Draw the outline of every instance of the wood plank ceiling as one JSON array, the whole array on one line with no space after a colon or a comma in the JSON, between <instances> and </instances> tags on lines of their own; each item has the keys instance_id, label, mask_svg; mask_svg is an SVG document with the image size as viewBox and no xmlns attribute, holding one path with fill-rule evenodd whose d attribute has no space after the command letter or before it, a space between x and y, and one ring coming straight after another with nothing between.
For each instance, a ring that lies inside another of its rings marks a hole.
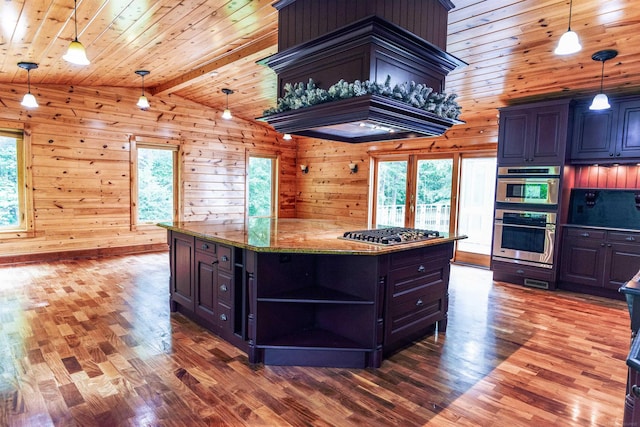
<instances>
[{"instance_id":1,"label":"wood plank ceiling","mask_svg":"<svg viewBox=\"0 0 640 427\"><path fill-rule=\"evenodd\" d=\"M78 38L86 47L91 64L85 67L71 65L61 59L74 35L74 5L72 0L12 0L0 2L0 83L27 83L27 73L15 65L20 61L33 61L40 65L31 75L31 85L59 85L139 87L141 80L134 72L137 68L150 70L151 74L145 78L145 85L151 94L173 94L218 109L224 108L225 98L220 89L229 88L235 91L228 100L237 116L251 119L262 115L262 110L276 104L276 81L274 72L254 62L277 51L277 12L272 6L274 0L78 0ZM456 7L449 15L448 51L470 64L449 74L446 91L458 93L463 110L462 120L467 120L520 98L558 97L569 94L590 95L599 91L601 63L591 60L591 54L602 49L618 49L619 56L605 65L605 90L610 93L640 90L640 59L635 48L640 37L640 9L630 0L574 0L571 28L579 34L583 48L581 52L563 57L552 54L558 39L568 28L569 0L452 0Z\"/></svg>"}]
</instances>

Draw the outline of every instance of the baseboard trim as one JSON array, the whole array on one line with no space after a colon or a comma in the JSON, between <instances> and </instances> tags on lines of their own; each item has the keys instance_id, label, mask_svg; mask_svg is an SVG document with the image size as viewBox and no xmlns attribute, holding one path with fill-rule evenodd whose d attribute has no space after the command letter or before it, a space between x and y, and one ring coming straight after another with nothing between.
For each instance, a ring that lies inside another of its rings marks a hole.
<instances>
[{"instance_id":1,"label":"baseboard trim","mask_svg":"<svg viewBox=\"0 0 640 427\"><path fill-rule=\"evenodd\" d=\"M107 248L99 248L83 250L62 251L51 253L40 253L4 256L0 256L0 265L20 264L66 260L78 259L97 258L112 256L137 254L168 251L168 245L165 243L152 244Z\"/></svg>"}]
</instances>

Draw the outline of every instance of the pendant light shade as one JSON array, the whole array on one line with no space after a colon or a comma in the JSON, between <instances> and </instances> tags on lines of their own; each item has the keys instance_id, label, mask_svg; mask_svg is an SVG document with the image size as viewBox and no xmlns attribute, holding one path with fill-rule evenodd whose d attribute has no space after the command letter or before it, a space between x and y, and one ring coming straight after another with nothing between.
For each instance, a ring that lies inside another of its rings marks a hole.
<instances>
[{"instance_id":1,"label":"pendant light shade","mask_svg":"<svg viewBox=\"0 0 640 427\"><path fill-rule=\"evenodd\" d=\"M562 35L556 48L554 51L555 54L560 55L566 55L576 53L582 49L577 33L571 30L572 3L572 0L570 2L569 23L568 30Z\"/></svg>"},{"instance_id":2,"label":"pendant light shade","mask_svg":"<svg viewBox=\"0 0 640 427\"><path fill-rule=\"evenodd\" d=\"M74 0L74 14L75 36L74 40L70 44L68 48L67 53L62 57L67 61L73 64L78 65L89 65L90 63L86 55L86 51L83 45L79 42L78 38L77 21L77 0Z\"/></svg>"},{"instance_id":3,"label":"pendant light shade","mask_svg":"<svg viewBox=\"0 0 640 427\"><path fill-rule=\"evenodd\" d=\"M17 65L21 68L26 69L28 73L28 92L24 96L20 104L27 108L37 108L38 104L36 99L34 95L30 91L30 70L38 68L38 64L31 62L19 62Z\"/></svg>"},{"instance_id":4,"label":"pendant light shade","mask_svg":"<svg viewBox=\"0 0 640 427\"><path fill-rule=\"evenodd\" d=\"M593 60L602 62L602 66L600 88L600 92L594 98L589 108L591 110L604 110L610 108L610 106L607 95L603 91L604 67L604 62L609 59L616 57L618 52L615 50L603 50L597 52L592 55Z\"/></svg>"},{"instance_id":5,"label":"pendant light shade","mask_svg":"<svg viewBox=\"0 0 640 427\"><path fill-rule=\"evenodd\" d=\"M144 93L144 76L148 75L151 71L143 70L138 70L134 72L142 78L142 89L141 96L140 96L136 105L142 110L146 110L150 108L150 105L148 100Z\"/></svg>"},{"instance_id":6,"label":"pendant light shade","mask_svg":"<svg viewBox=\"0 0 640 427\"><path fill-rule=\"evenodd\" d=\"M222 118L226 120L229 120L233 117L230 111L228 104L228 98L229 94L234 94L233 90L228 89L223 87L222 92L226 94L226 107L224 111L223 110Z\"/></svg>"}]
</instances>

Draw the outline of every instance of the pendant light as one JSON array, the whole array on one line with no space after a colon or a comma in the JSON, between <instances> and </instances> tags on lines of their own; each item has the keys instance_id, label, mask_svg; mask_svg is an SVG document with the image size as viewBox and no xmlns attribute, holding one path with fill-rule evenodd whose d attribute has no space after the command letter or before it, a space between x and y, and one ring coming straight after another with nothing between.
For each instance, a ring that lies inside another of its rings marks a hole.
<instances>
[{"instance_id":1,"label":"pendant light","mask_svg":"<svg viewBox=\"0 0 640 427\"><path fill-rule=\"evenodd\" d=\"M222 118L226 120L230 120L232 117L232 115L229 109L228 104L228 97L229 95L234 93L233 90L228 89L223 87L222 92L226 94L226 107L222 115Z\"/></svg>"},{"instance_id":2,"label":"pendant light","mask_svg":"<svg viewBox=\"0 0 640 427\"><path fill-rule=\"evenodd\" d=\"M148 75L151 71L143 70L138 70L134 72L142 78L142 91L141 96L140 96L136 105L142 110L146 110L150 108L150 105L148 100L144 93L144 76Z\"/></svg>"},{"instance_id":3,"label":"pendant light","mask_svg":"<svg viewBox=\"0 0 640 427\"><path fill-rule=\"evenodd\" d=\"M77 0L74 0L74 14L75 34L75 38L70 44L68 48L67 53L62 57L67 61L73 64L80 65L89 65L90 63L86 55L86 51L83 45L79 42L78 38L77 21Z\"/></svg>"},{"instance_id":4,"label":"pendant light","mask_svg":"<svg viewBox=\"0 0 640 427\"><path fill-rule=\"evenodd\" d=\"M596 61L601 61L602 65L600 91L594 98L589 108L591 110L604 110L610 108L607 95L603 91L604 67L604 62L609 59L616 57L618 53L616 50L604 50L596 52L592 55L592 59Z\"/></svg>"},{"instance_id":5,"label":"pendant light","mask_svg":"<svg viewBox=\"0 0 640 427\"><path fill-rule=\"evenodd\" d=\"M16 65L21 68L27 70L28 74L28 92L24 96L20 104L27 108L37 108L38 104L35 96L31 94L30 89L30 70L38 68L38 64L31 62L20 62Z\"/></svg>"},{"instance_id":6,"label":"pendant light","mask_svg":"<svg viewBox=\"0 0 640 427\"><path fill-rule=\"evenodd\" d=\"M570 5L569 21L568 30L562 35L556 48L554 51L555 54L560 55L566 55L578 52L582 49L582 47L579 41L577 34L571 30L572 2L571 0Z\"/></svg>"}]
</instances>

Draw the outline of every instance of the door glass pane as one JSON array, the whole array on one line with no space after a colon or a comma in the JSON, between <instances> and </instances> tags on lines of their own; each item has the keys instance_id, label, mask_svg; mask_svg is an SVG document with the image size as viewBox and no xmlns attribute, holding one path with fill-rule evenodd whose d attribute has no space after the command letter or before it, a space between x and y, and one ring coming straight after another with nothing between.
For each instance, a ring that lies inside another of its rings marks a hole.
<instances>
[{"instance_id":1,"label":"door glass pane","mask_svg":"<svg viewBox=\"0 0 640 427\"><path fill-rule=\"evenodd\" d=\"M406 198L407 161L382 161L378 163L378 170L376 196L376 228L390 227L394 226L403 227L404 225Z\"/></svg>"},{"instance_id":2,"label":"door glass pane","mask_svg":"<svg viewBox=\"0 0 640 427\"><path fill-rule=\"evenodd\" d=\"M173 220L174 202L173 188L174 178L173 161L174 151L162 149L144 148L139 147L137 168L138 176L138 223L149 223Z\"/></svg>"},{"instance_id":3,"label":"door glass pane","mask_svg":"<svg viewBox=\"0 0 640 427\"><path fill-rule=\"evenodd\" d=\"M493 224L493 209L495 194L496 166L496 158L463 158L461 169L460 198L460 204L458 220L458 234L467 235L469 238L458 241L457 250L462 251L490 255Z\"/></svg>"},{"instance_id":4,"label":"door glass pane","mask_svg":"<svg viewBox=\"0 0 640 427\"><path fill-rule=\"evenodd\" d=\"M249 217L257 216L268 217L272 216L273 211L273 184L272 180L273 174L273 164L274 162L272 158L258 157L249 157L249 168L248 172L249 178L249 193L248 197L249 209Z\"/></svg>"},{"instance_id":5,"label":"door glass pane","mask_svg":"<svg viewBox=\"0 0 640 427\"><path fill-rule=\"evenodd\" d=\"M415 209L415 228L433 230L449 233L452 177L453 159L433 159L431 160L419 160L417 167L417 189Z\"/></svg>"}]
</instances>

